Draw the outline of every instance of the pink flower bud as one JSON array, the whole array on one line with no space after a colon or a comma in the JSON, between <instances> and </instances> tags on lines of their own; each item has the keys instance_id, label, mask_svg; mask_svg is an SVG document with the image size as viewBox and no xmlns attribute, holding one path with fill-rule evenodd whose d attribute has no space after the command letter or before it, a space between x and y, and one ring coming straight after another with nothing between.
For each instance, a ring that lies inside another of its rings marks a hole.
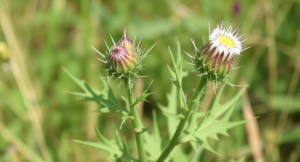
<instances>
[{"instance_id":1,"label":"pink flower bud","mask_svg":"<svg viewBox=\"0 0 300 162\"><path fill-rule=\"evenodd\" d=\"M126 73L134 68L137 62L136 56L137 55L133 54L132 50L129 50L124 46L117 45L111 49L111 52L109 57L109 61L111 65L111 68L115 69L118 73Z\"/></svg>"},{"instance_id":2,"label":"pink flower bud","mask_svg":"<svg viewBox=\"0 0 300 162\"><path fill-rule=\"evenodd\" d=\"M121 38L118 44L120 46L126 47L125 48L129 51L127 52L131 53L135 55L134 49L133 45L129 39L125 37Z\"/></svg>"}]
</instances>

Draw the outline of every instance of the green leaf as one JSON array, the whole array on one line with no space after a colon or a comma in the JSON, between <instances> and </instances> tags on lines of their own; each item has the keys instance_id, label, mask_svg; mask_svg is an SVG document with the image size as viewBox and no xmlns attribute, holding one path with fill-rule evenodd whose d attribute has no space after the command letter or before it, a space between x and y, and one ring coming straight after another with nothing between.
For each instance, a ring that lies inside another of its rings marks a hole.
<instances>
[{"instance_id":1,"label":"green leaf","mask_svg":"<svg viewBox=\"0 0 300 162\"><path fill-rule=\"evenodd\" d=\"M178 110L179 106L178 99L179 101L178 93L177 89L175 85L172 85L171 87L171 91L167 96L168 105L166 106L159 104L158 106L163 113L167 118L167 122L168 128L167 126L169 138L170 140L172 135L175 131L179 121L176 117L178 114Z\"/></svg>"},{"instance_id":2,"label":"green leaf","mask_svg":"<svg viewBox=\"0 0 300 162\"><path fill-rule=\"evenodd\" d=\"M161 110L163 113L167 118L167 127L169 138L170 139L171 139L178 125L179 121L178 117L183 114L181 113L182 112L178 109L180 104L179 101L179 93L177 87L174 85L172 85L171 88L171 92L168 94L167 95L168 105L166 106L158 104L160 105L158 105ZM174 148L169 157L170 158L172 158L172 161L175 162L189 161L188 158L188 156L186 155L181 147L178 147ZM167 161L171 160L169 159L165 160Z\"/></svg>"},{"instance_id":3,"label":"green leaf","mask_svg":"<svg viewBox=\"0 0 300 162\"><path fill-rule=\"evenodd\" d=\"M186 153L185 153L181 147L178 147L174 148L171 154L172 158L172 162L186 162L191 161L188 159L190 159Z\"/></svg>"},{"instance_id":4,"label":"green leaf","mask_svg":"<svg viewBox=\"0 0 300 162\"><path fill-rule=\"evenodd\" d=\"M153 112L153 129L151 133L148 130L145 134L144 132L145 145L148 147L145 147L145 149L149 156L148 155L148 159L151 161L155 161L158 158L162 151L162 142L158 126L157 117L156 119L156 114L157 113Z\"/></svg>"},{"instance_id":5,"label":"green leaf","mask_svg":"<svg viewBox=\"0 0 300 162\"><path fill-rule=\"evenodd\" d=\"M148 96L154 92L150 93L147 93L149 89L153 82L153 80L149 85L139 97L137 97L137 98L133 104L133 106L134 106L140 102L143 101L145 101Z\"/></svg>"},{"instance_id":6,"label":"green leaf","mask_svg":"<svg viewBox=\"0 0 300 162\"><path fill-rule=\"evenodd\" d=\"M122 116L122 120L120 126L119 130L120 129L122 128L122 127L125 123L127 119L134 119L133 116L129 116L128 114L123 114Z\"/></svg>"},{"instance_id":7,"label":"green leaf","mask_svg":"<svg viewBox=\"0 0 300 162\"><path fill-rule=\"evenodd\" d=\"M178 89L180 93L179 93L181 101L185 105L186 105L186 101L184 93L182 89L182 82L183 78L187 76L188 74L187 72L183 71L182 64L183 58L182 60L181 51L181 47L179 42L177 42L177 51L176 60L174 59L173 54L170 48L169 47L169 51L171 58L174 70L171 69L169 65L168 68L171 75L171 79L173 83L174 84L175 84Z\"/></svg>"},{"instance_id":8,"label":"green leaf","mask_svg":"<svg viewBox=\"0 0 300 162\"><path fill-rule=\"evenodd\" d=\"M79 143L92 147L102 150L106 151L112 156L120 157L122 156L122 152L118 149L116 150L109 147L103 144L94 142L83 141L77 140L72 140L74 141L78 143Z\"/></svg>"},{"instance_id":9,"label":"green leaf","mask_svg":"<svg viewBox=\"0 0 300 162\"><path fill-rule=\"evenodd\" d=\"M99 131L99 130L95 128L95 129L99 142L91 142L76 140L72 140L78 143L82 144L99 149L105 151L109 153L109 159L122 159L124 158L130 161L134 161L137 162L138 160L132 157L129 153L125 140L121 141L117 130L115 127L115 140L109 140L104 137Z\"/></svg>"},{"instance_id":10,"label":"green leaf","mask_svg":"<svg viewBox=\"0 0 300 162\"><path fill-rule=\"evenodd\" d=\"M174 58L172 53L170 49L170 53L174 70L172 69L168 66L171 77L171 79L173 83L171 87L171 91L167 96L168 105L166 106L160 104L158 105L160 109L167 118L167 127L169 139L171 139L177 127L179 122L179 118L182 117L183 113L183 109L182 108L186 105L186 101L182 88L182 79L187 76L188 73L183 71L182 68L182 61L181 50L179 42L177 42L177 50L176 61ZM174 148L169 157L166 161L180 162L185 161L189 161L188 157L181 147L177 147L175 148Z\"/></svg>"},{"instance_id":11,"label":"green leaf","mask_svg":"<svg viewBox=\"0 0 300 162\"><path fill-rule=\"evenodd\" d=\"M199 144L204 148L216 154L217 154L208 143L208 137L219 141L218 134L222 134L223 135L228 136L227 130L236 126L246 123L247 121L243 120L239 121L232 121L234 122L229 121L231 115L235 104L245 89L242 90L238 93L232 98L224 104L220 104L221 96L225 86L223 86L216 97L210 111L208 111L201 121L200 124L196 124L199 118L195 117L191 120L185 132L187 136L181 139L185 142L190 140Z\"/></svg>"},{"instance_id":12,"label":"green leaf","mask_svg":"<svg viewBox=\"0 0 300 162\"><path fill-rule=\"evenodd\" d=\"M223 120L215 120L215 121L211 123L208 127L198 128L194 135L195 138L197 143L201 145L206 149L217 154L210 146L207 140L208 137L213 138L211 139L219 140L217 134L221 134L227 136L228 136L227 131L229 129L236 126L246 123L248 121L240 121L230 122Z\"/></svg>"},{"instance_id":13,"label":"green leaf","mask_svg":"<svg viewBox=\"0 0 300 162\"><path fill-rule=\"evenodd\" d=\"M96 90L88 85L84 81L80 80L72 75L70 72L65 69L64 70L73 81L81 88L83 92L71 92L71 94L84 98L84 99L89 101L93 101L97 103L101 106L97 111L104 113L106 113L110 111L114 111L121 112L128 114L128 111L123 109L123 108L116 98L111 88L108 84L109 83L103 83L103 90L101 91Z\"/></svg>"},{"instance_id":14,"label":"green leaf","mask_svg":"<svg viewBox=\"0 0 300 162\"><path fill-rule=\"evenodd\" d=\"M181 48L179 42L177 42L177 51L176 60L174 59L173 54L169 47L169 50L174 70L173 70L168 66L170 74L171 74L171 79L174 84L171 87L171 91L167 96L168 104L167 106L159 105L161 104L158 105L161 110L167 118L168 130L169 138L171 138L171 136L175 131L179 121L177 117L179 117L183 114L180 108L181 107L182 108L186 105L186 101L182 88L182 82L183 78L187 76L188 73L183 71L182 68L182 63Z\"/></svg>"}]
</instances>

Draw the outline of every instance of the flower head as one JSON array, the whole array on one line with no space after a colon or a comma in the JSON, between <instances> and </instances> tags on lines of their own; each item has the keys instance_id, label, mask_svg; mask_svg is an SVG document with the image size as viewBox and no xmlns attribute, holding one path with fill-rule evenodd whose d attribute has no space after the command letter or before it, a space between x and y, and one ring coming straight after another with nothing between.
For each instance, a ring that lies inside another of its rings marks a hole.
<instances>
[{"instance_id":1,"label":"flower head","mask_svg":"<svg viewBox=\"0 0 300 162\"><path fill-rule=\"evenodd\" d=\"M128 38L124 37L123 37L119 40L118 44L119 46L123 46L124 47L129 51L127 52L134 54L135 56L135 51L132 43Z\"/></svg>"},{"instance_id":2,"label":"flower head","mask_svg":"<svg viewBox=\"0 0 300 162\"><path fill-rule=\"evenodd\" d=\"M227 29L222 27L217 26L217 27L213 29L209 36L209 42L199 51L197 48L197 53L195 61L196 68L200 70L201 74L209 80L217 81L219 80L224 81L224 79L228 74L232 68L233 61L235 55L239 55L244 49L242 49L242 41L239 40L243 35L239 37L238 29L232 32L232 28L231 24Z\"/></svg>"},{"instance_id":3,"label":"flower head","mask_svg":"<svg viewBox=\"0 0 300 162\"><path fill-rule=\"evenodd\" d=\"M132 49L129 49L124 46L116 45L118 46L113 47L109 56L109 61L111 65L111 69L112 68L118 72L125 73L126 73L134 68L137 61L136 56L135 54L134 54Z\"/></svg>"},{"instance_id":4,"label":"flower head","mask_svg":"<svg viewBox=\"0 0 300 162\"><path fill-rule=\"evenodd\" d=\"M232 26L230 25L228 29L217 26L212 32L209 36L209 51L210 53L213 49L214 51L214 52L212 56L213 57L217 55L221 55L223 54L224 56L222 61L224 61L225 58L231 59L234 55L240 55L240 53L242 49L242 45L240 40L240 37L238 37L238 33L234 34L237 30L237 28L233 33L232 30Z\"/></svg>"},{"instance_id":5,"label":"flower head","mask_svg":"<svg viewBox=\"0 0 300 162\"><path fill-rule=\"evenodd\" d=\"M97 58L102 62L103 62L105 66L103 67L105 68L109 78L115 78L120 79L125 78L130 79L134 77L139 77L139 73L143 68L143 63L142 65L143 60L151 50L154 46L154 45L146 52L144 54L140 48L140 43L137 44L139 45L135 45L135 41L134 39L133 44L126 36L126 31L124 31L124 35L116 44L111 35L111 38L113 44L112 48L111 46L110 48L106 42L105 42L108 52L104 54L100 52L95 48L93 46L93 48L101 57L102 58Z\"/></svg>"}]
</instances>

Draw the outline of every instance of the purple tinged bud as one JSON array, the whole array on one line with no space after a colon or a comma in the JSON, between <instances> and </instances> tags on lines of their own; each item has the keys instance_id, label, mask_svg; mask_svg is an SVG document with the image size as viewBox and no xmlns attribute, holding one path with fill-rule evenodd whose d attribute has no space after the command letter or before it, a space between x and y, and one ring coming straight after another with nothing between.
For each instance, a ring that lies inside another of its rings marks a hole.
<instances>
[{"instance_id":1,"label":"purple tinged bud","mask_svg":"<svg viewBox=\"0 0 300 162\"><path fill-rule=\"evenodd\" d=\"M109 58L109 62L111 63L111 67L117 71L119 73L126 73L134 68L137 62L136 56L132 51L134 50L131 50L125 47L126 46L121 46L119 41L118 45L112 48L111 51Z\"/></svg>"},{"instance_id":2,"label":"purple tinged bud","mask_svg":"<svg viewBox=\"0 0 300 162\"><path fill-rule=\"evenodd\" d=\"M121 46L125 47L128 51L130 53L135 55L134 48L132 43L128 38L124 37L122 38L121 38L118 44L120 46Z\"/></svg>"},{"instance_id":3,"label":"purple tinged bud","mask_svg":"<svg viewBox=\"0 0 300 162\"><path fill-rule=\"evenodd\" d=\"M200 70L202 73L206 73L207 74L209 78L215 78L216 75L219 79L222 79L228 74L231 69L231 68L233 61L233 57L231 58L230 59L230 55L225 56L224 53L225 52L222 52L214 56L213 55L216 49L217 48L212 48L212 50L209 50L211 45L209 44L205 46L201 52L201 56L199 59L200 63L199 67L201 67ZM223 58L224 56L225 58L225 59Z\"/></svg>"}]
</instances>

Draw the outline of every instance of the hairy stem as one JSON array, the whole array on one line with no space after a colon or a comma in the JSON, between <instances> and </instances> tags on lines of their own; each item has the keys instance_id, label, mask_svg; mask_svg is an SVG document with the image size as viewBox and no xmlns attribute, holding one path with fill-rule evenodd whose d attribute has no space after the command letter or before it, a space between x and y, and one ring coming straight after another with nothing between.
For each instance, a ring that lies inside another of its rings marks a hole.
<instances>
[{"instance_id":1,"label":"hairy stem","mask_svg":"<svg viewBox=\"0 0 300 162\"><path fill-rule=\"evenodd\" d=\"M194 108L197 104L197 103L200 98L202 90L205 88L207 82L205 79L201 79L199 82L195 92L188 104L187 109L184 114L184 118L182 118L171 140L157 161L158 162L162 162L166 159L177 144L179 138L185 126L185 125L189 118Z\"/></svg>"},{"instance_id":2,"label":"hairy stem","mask_svg":"<svg viewBox=\"0 0 300 162\"><path fill-rule=\"evenodd\" d=\"M131 114L133 117L132 123L134 128L135 135L137 146L139 157L140 162L146 162L146 159L144 146L142 134L142 130L138 114L135 106L133 105L132 105L134 101L134 97L131 84L130 81L130 79L124 79L124 80L126 87L130 109Z\"/></svg>"}]
</instances>

